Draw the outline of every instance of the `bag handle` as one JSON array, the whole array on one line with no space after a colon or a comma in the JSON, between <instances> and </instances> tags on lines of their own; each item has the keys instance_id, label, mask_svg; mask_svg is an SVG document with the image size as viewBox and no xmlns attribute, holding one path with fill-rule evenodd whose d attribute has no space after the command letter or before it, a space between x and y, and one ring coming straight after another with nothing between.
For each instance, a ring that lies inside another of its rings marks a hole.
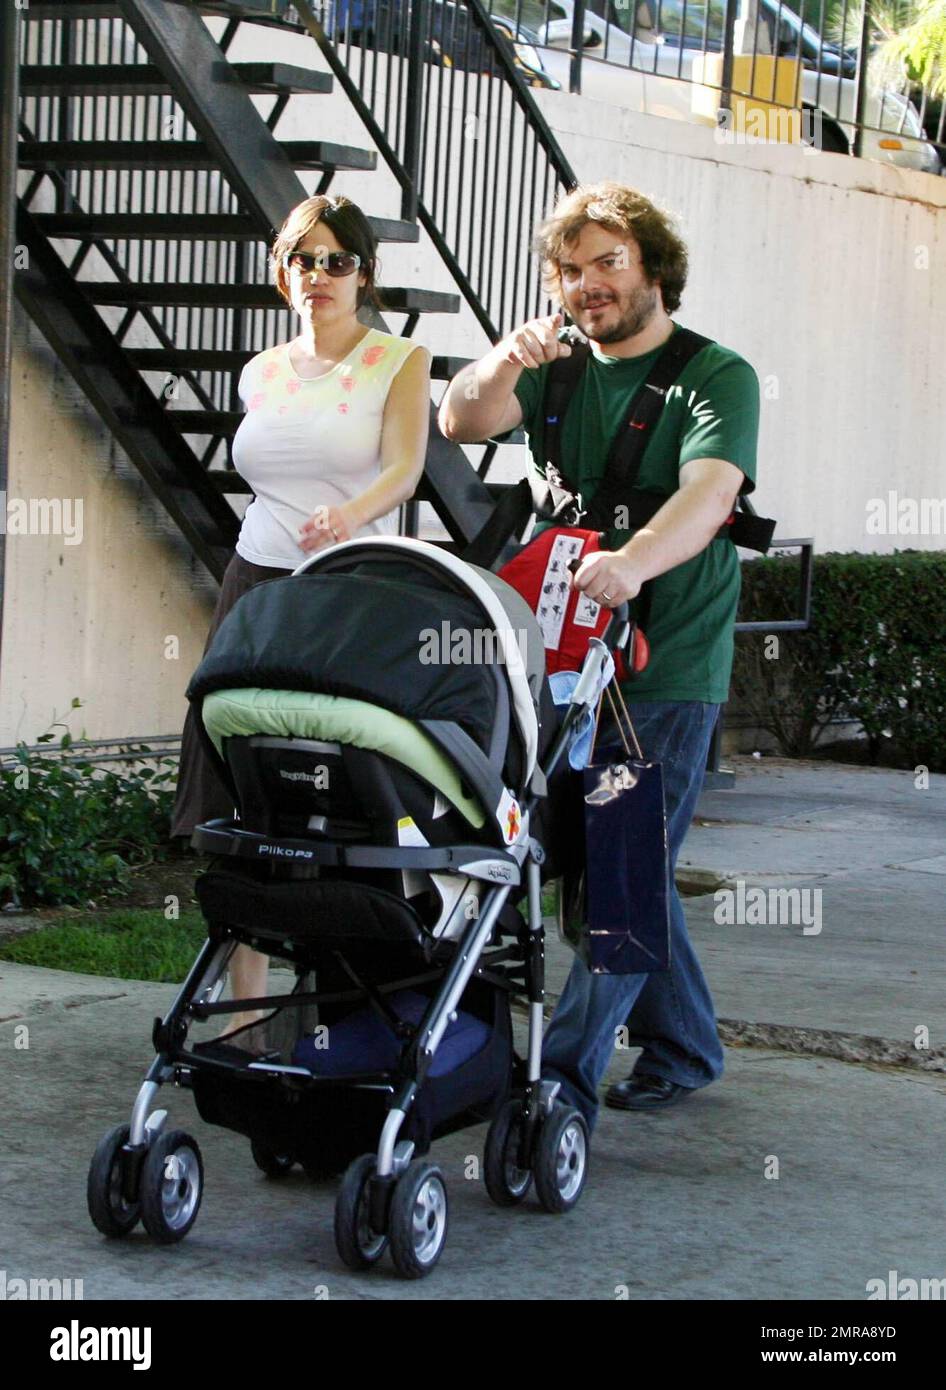
<instances>
[{"instance_id":1,"label":"bag handle","mask_svg":"<svg viewBox=\"0 0 946 1390\"><path fill-rule=\"evenodd\" d=\"M630 757L633 753L626 734L629 733L638 759L645 760L618 680L612 680L603 690L598 702L591 748L591 757L597 742L601 713L604 697L607 696L613 717L626 753ZM620 715L612 689L612 684L620 706Z\"/></svg>"}]
</instances>

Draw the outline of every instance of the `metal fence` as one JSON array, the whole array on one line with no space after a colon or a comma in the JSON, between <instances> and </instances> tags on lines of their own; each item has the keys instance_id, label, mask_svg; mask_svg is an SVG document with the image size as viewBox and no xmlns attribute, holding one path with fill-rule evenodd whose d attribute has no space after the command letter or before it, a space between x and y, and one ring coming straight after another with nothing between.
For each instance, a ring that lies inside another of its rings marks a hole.
<instances>
[{"instance_id":1,"label":"metal fence","mask_svg":"<svg viewBox=\"0 0 946 1390\"><path fill-rule=\"evenodd\" d=\"M490 13L537 53L546 76L564 89L644 111L719 125L722 137L802 141L816 149L854 153L939 175L946 160L946 102L908 79L900 66L884 60L879 40L891 22L889 2L874 21L869 0L733 0L487 0Z\"/></svg>"},{"instance_id":2,"label":"metal fence","mask_svg":"<svg viewBox=\"0 0 946 1390\"><path fill-rule=\"evenodd\" d=\"M506 328L552 308L540 285L540 267L529 251L535 226L576 178L530 93L535 71L523 57L511 24L491 23L482 0L312 0L294 5L302 17L317 20L329 46L322 49L375 138L382 154L403 180L402 216L421 221L487 335L495 341Z\"/></svg>"}]
</instances>

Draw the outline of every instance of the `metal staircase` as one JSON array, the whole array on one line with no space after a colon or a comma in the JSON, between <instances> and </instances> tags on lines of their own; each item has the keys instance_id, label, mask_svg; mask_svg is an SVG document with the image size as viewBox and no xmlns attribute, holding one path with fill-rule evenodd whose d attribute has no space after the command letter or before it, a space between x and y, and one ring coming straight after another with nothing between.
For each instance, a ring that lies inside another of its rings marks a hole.
<instances>
[{"instance_id":1,"label":"metal staircase","mask_svg":"<svg viewBox=\"0 0 946 1390\"><path fill-rule=\"evenodd\" d=\"M230 464L230 441L242 415L235 385L246 359L295 333L293 317L268 281L265 252L289 210L308 195L328 191L337 170L373 171L380 153L401 184L403 218L372 217L380 241L417 241L419 217L467 302L493 341L500 335L489 313L491 264L483 271L485 241L462 225L462 199L471 175L452 194L445 183L431 194L420 141L442 142L431 124L433 69L422 39L436 6L442 33L445 7L436 0L413 0L404 6L403 52L383 50L389 76L407 84L408 101L394 130L388 103L376 113L363 83L353 76L357 51L350 32L329 38L308 5L275 0L203 4L185 0L121 0L112 4L35 0L22 11L16 241L27 250L28 265L14 275L15 293L206 567L220 578L240 527L232 500L249 489ZM504 50L497 46L489 76L461 74L479 112L481 82L514 112L533 143L519 142L503 168L508 185L532 175L531 201L522 195L519 232L510 227L507 201L503 256L528 268L528 233L540 205L572 177ZM454 544L471 539L486 518L496 492L485 481L496 446L473 468L463 450L440 436L431 402L431 437L419 499L430 502ZM293 95L329 97L339 86L353 103L376 149L355 148L328 140L279 140L275 129ZM281 62L230 62L226 53L242 23L281 25L316 40L332 72ZM458 312L460 295L408 286L380 290L384 312L403 316L399 332L411 336L421 315ZM516 271L505 312L527 304L541 312L540 289ZM498 43L478 1L467 0L465 23L479 25L481 46ZM466 359L437 355L431 375L448 380ZM205 13L228 19L218 43L205 21ZM404 508L403 529L416 535L417 501ZM366 306L359 318L391 332L385 319ZM252 97L274 98L265 119ZM311 188L301 181L299 171L321 175Z\"/></svg>"}]
</instances>

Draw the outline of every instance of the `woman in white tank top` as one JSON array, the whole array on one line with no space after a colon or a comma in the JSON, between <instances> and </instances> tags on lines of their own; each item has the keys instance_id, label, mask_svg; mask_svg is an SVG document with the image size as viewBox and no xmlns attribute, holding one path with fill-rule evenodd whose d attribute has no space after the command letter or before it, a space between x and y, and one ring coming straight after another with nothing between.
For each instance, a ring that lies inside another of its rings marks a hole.
<instances>
[{"instance_id":1,"label":"woman in white tank top","mask_svg":"<svg viewBox=\"0 0 946 1390\"><path fill-rule=\"evenodd\" d=\"M234 555L224 577L207 644L236 600L257 582L290 572L310 554L356 536L397 532L397 508L413 496L423 470L428 433L430 355L427 349L406 339L365 327L355 315L364 302L375 302L376 238L364 214L349 199L317 195L303 201L289 214L273 245L270 263L278 292L300 317L300 333L295 339L257 354L243 368L238 388L246 413L233 440L233 463L255 492L243 520ZM203 749L191 710L185 724L172 834L189 836L199 822L232 813L231 800ZM267 958L240 945L231 959L230 976L234 999L265 995ZM227 1033L253 1020L255 1014L232 1015Z\"/></svg>"},{"instance_id":2,"label":"woman in white tank top","mask_svg":"<svg viewBox=\"0 0 946 1390\"><path fill-rule=\"evenodd\" d=\"M238 388L246 413L233 441L233 464L253 488L256 497L247 509L236 548L238 556L260 566L295 568L310 553L355 535L396 532L398 507L413 495L422 472L428 431L430 358L427 349L406 339L365 327L356 317L357 308L374 297L375 241L368 219L348 200L312 197L293 210L271 253L277 289L300 317L301 333L292 342L265 350L245 364Z\"/></svg>"}]
</instances>

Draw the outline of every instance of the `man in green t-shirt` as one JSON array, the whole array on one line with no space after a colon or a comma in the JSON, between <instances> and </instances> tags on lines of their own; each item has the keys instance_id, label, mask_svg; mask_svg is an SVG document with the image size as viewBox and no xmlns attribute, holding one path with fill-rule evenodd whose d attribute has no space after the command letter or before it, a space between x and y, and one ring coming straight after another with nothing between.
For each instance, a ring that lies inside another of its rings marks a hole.
<instances>
[{"instance_id":1,"label":"man in green t-shirt","mask_svg":"<svg viewBox=\"0 0 946 1390\"><path fill-rule=\"evenodd\" d=\"M631 533L618 505L602 551L585 558L573 579L575 587L606 607L637 599L645 582L652 581L647 633L652 655L646 669L623 686L644 755L663 764L672 872L695 809L718 709L728 696L741 570L731 541L713 538L732 512L738 495L754 488L759 402L757 374L737 353L711 343L689 360L665 400L644 452L635 486L667 497L647 525ZM547 288L590 342L591 352L561 424L562 467L577 485L585 508L601 484L612 439L626 419L630 403L677 327L669 315L678 309L687 274L687 251L668 217L634 189L608 182L577 188L563 197L535 238ZM723 1060L712 1001L687 933L680 898L671 885L671 969L632 977L592 975L577 958L545 1039L542 1069L594 1126L598 1084L613 1053L617 1029L627 1021L628 1044L643 1048L630 1078L610 1088L605 1101L618 1109L653 1110L671 1104L721 1076ZM533 467L544 473L543 400L550 363L571 353L560 313L525 323L452 380L440 407L440 426L446 437L468 443L496 436L522 425L528 434Z\"/></svg>"}]
</instances>

